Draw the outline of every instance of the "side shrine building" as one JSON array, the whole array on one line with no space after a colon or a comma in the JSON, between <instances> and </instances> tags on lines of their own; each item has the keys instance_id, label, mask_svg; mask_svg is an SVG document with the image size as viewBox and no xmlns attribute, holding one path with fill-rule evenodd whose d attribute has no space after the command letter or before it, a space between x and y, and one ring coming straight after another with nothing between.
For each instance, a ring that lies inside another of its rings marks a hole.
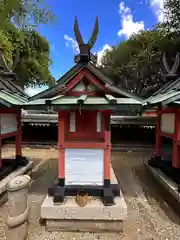
<instances>
[{"instance_id":1,"label":"side shrine building","mask_svg":"<svg viewBox=\"0 0 180 240\"><path fill-rule=\"evenodd\" d=\"M169 68L167 61L164 54L163 60L164 66L167 72L166 77L169 82L160 89L149 98L142 105L144 109L149 108L155 108L157 113L156 132L156 139L155 154L149 161L149 165L156 168L160 168L162 171L179 185L180 183L180 79L176 73L177 69L178 71L180 60L178 53L172 69ZM172 141L172 153L171 157L164 159L163 154L163 138L166 138Z\"/></svg>"},{"instance_id":2,"label":"side shrine building","mask_svg":"<svg viewBox=\"0 0 180 240\"><path fill-rule=\"evenodd\" d=\"M16 84L17 79L16 74L11 71L8 67L2 51L0 48L0 181L4 178L17 168L22 165L28 165L28 160L22 156L22 142L21 119L21 105L28 101L28 96L24 90ZM10 137L15 137L15 159L3 159L1 155L2 155L2 141Z\"/></svg>"},{"instance_id":3,"label":"side shrine building","mask_svg":"<svg viewBox=\"0 0 180 240\"><path fill-rule=\"evenodd\" d=\"M75 35L79 46L80 54L75 57L76 64L63 76L58 80L55 86L30 98L28 102L23 105L23 109L48 110L58 111L58 149L59 153L58 160L59 164L58 171L58 177L53 186L49 188L48 194L49 198L46 199L41 208L46 208L48 203L52 208L48 208L52 214L53 208L53 202L56 203L66 204L65 197L84 195L88 196L99 197L105 206L116 205L116 197L123 198L120 195L120 188L118 184L111 181L112 177L111 158L111 140L110 117L113 110L121 110L134 108L139 112L141 107L141 99L113 85L113 81L106 77L103 73L96 65L96 57L90 51L96 41L98 30L98 18L96 21L92 37L87 44L84 43L79 30L77 19L76 18L74 27ZM62 219L64 218L61 213L57 218ZM45 214L44 218L51 218ZM50 197L52 197L52 201L50 204Z\"/></svg>"}]
</instances>

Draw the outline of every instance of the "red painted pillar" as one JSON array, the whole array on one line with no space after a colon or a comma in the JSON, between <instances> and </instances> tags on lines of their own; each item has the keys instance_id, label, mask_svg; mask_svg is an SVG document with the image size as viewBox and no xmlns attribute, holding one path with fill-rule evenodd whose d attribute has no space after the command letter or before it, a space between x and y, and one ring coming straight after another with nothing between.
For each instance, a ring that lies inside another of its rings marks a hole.
<instances>
[{"instance_id":1,"label":"red painted pillar","mask_svg":"<svg viewBox=\"0 0 180 240\"><path fill-rule=\"evenodd\" d=\"M0 138L0 169L2 166L2 140Z\"/></svg>"},{"instance_id":2,"label":"red painted pillar","mask_svg":"<svg viewBox=\"0 0 180 240\"><path fill-rule=\"evenodd\" d=\"M155 155L157 157L161 157L162 151L162 136L160 135L161 131L161 112L159 111L157 111L157 115L156 130L156 140Z\"/></svg>"},{"instance_id":3,"label":"red painted pillar","mask_svg":"<svg viewBox=\"0 0 180 240\"><path fill-rule=\"evenodd\" d=\"M172 162L172 166L175 168L179 168L180 170L180 158L179 160L180 154L180 149L179 149L180 147L178 143L178 141L180 134L180 113L178 109L177 108L175 115L175 129L174 134L173 147Z\"/></svg>"},{"instance_id":4,"label":"red painted pillar","mask_svg":"<svg viewBox=\"0 0 180 240\"><path fill-rule=\"evenodd\" d=\"M110 186L110 170L111 154L111 140L110 123L110 115L108 114L109 115L104 115L104 135L105 141L104 158L104 186Z\"/></svg>"},{"instance_id":5,"label":"red painted pillar","mask_svg":"<svg viewBox=\"0 0 180 240\"><path fill-rule=\"evenodd\" d=\"M58 147L59 151L58 162L58 176L59 184L60 186L64 186L65 182L65 156L64 141L65 127L64 122L64 118L63 114L60 113L62 112L58 112Z\"/></svg>"},{"instance_id":6,"label":"red painted pillar","mask_svg":"<svg viewBox=\"0 0 180 240\"><path fill-rule=\"evenodd\" d=\"M16 143L16 158L18 158L22 156L22 136L21 121L21 110L19 110L19 112L17 114L17 128Z\"/></svg>"},{"instance_id":7,"label":"red painted pillar","mask_svg":"<svg viewBox=\"0 0 180 240\"><path fill-rule=\"evenodd\" d=\"M173 147L172 162L172 166L175 168L180 168L180 163L179 159L180 161L179 156L179 147L176 141L173 142Z\"/></svg>"}]
</instances>

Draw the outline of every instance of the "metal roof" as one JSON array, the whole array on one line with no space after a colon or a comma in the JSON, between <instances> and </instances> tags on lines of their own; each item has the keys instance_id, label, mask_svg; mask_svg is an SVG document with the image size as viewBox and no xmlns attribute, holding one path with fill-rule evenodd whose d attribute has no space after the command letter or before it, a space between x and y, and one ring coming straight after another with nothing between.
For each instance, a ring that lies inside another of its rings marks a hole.
<instances>
[{"instance_id":1,"label":"metal roof","mask_svg":"<svg viewBox=\"0 0 180 240\"><path fill-rule=\"evenodd\" d=\"M138 101L139 103L143 103L144 100L136 95L128 92L125 90L116 86L106 83L105 87L106 87L113 92L117 93L121 95L123 95L134 100L134 101Z\"/></svg>"},{"instance_id":2,"label":"metal roof","mask_svg":"<svg viewBox=\"0 0 180 240\"><path fill-rule=\"evenodd\" d=\"M93 97L85 95L81 95L80 97L70 96L60 95L56 97L50 98L37 99L30 101L20 103L21 107L22 105L24 109L29 109L37 106L40 108L44 106L45 108L51 106L59 106L59 108L62 108L70 106L70 107L75 106L77 106L83 104L83 108L87 107L92 106L100 108L105 108L102 106L108 106L108 109L111 109L112 106L113 110L115 106L120 105L124 105L124 107L128 106L129 105L134 105L141 106L141 102L138 101L130 98L116 98L111 95L107 94L106 94L102 97Z\"/></svg>"},{"instance_id":3,"label":"metal roof","mask_svg":"<svg viewBox=\"0 0 180 240\"><path fill-rule=\"evenodd\" d=\"M27 99L23 97L16 94L10 93L3 90L0 90L0 103L8 107L10 107L14 105L15 107L15 105L19 105L23 104L27 102Z\"/></svg>"},{"instance_id":4,"label":"metal roof","mask_svg":"<svg viewBox=\"0 0 180 240\"><path fill-rule=\"evenodd\" d=\"M172 80L166 84L156 92L152 95L156 95L160 93L161 94L167 93L168 91L175 90L179 90L180 86L180 78L178 78L178 79L174 81L175 80Z\"/></svg>"},{"instance_id":5,"label":"metal roof","mask_svg":"<svg viewBox=\"0 0 180 240\"><path fill-rule=\"evenodd\" d=\"M24 97L28 98L29 96L21 87L16 84L15 83L15 82L17 79L15 74L14 73L10 73L6 74L1 72L0 75L0 90L3 90L10 93L14 93L22 97Z\"/></svg>"},{"instance_id":6,"label":"metal roof","mask_svg":"<svg viewBox=\"0 0 180 240\"><path fill-rule=\"evenodd\" d=\"M147 100L148 102L148 104L155 104L160 103L165 104L166 101L166 105L167 104L174 100L175 99L180 97L180 91L179 91L172 90L168 92L163 94L158 94L158 95L153 97L153 98Z\"/></svg>"},{"instance_id":7,"label":"metal roof","mask_svg":"<svg viewBox=\"0 0 180 240\"><path fill-rule=\"evenodd\" d=\"M145 100L144 101L142 105L144 106L155 105L159 104L166 105L176 103L177 105L177 100L179 100L180 98L180 79L179 77L176 81L172 80L166 84L152 95L152 96Z\"/></svg>"},{"instance_id":8,"label":"metal roof","mask_svg":"<svg viewBox=\"0 0 180 240\"><path fill-rule=\"evenodd\" d=\"M104 83L106 88L112 92L117 93L115 94L121 95L128 98L131 98L137 101L142 102L142 99L133 94L129 93L125 90L124 90L119 87L113 85L113 81L106 76L102 71L91 62L89 62L85 64L77 64L72 68L57 81L56 85L34 96L33 96L29 99L30 101L38 99L44 99L51 98L60 92L60 90L64 88L66 84L70 82L81 70L85 68L89 70L91 72L97 77Z\"/></svg>"},{"instance_id":9,"label":"metal roof","mask_svg":"<svg viewBox=\"0 0 180 240\"><path fill-rule=\"evenodd\" d=\"M31 101L36 99L43 98L47 98L49 95L51 98L51 94L54 93L58 92L60 89L64 87L68 80L69 81L71 79L81 71L85 66L84 64L77 63L77 64L73 66L70 70L61 77L52 88L49 88L31 97L30 98L29 100Z\"/></svg>"}]
</instances>

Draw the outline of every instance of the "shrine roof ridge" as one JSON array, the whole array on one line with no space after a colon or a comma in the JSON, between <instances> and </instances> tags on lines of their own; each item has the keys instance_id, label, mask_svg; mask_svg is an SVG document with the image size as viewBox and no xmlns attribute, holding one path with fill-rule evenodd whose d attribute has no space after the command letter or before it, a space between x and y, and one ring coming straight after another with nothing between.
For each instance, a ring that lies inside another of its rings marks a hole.
<instances>
[{"instance_id":1,"label":"shrine roof ridge","mask_svg":"<svg viewBox=\"0 0 180 240\"><path fill-rule=\"evenodd\" d=\"M41 98L51 98L52 93L53 95L57 92L63 89L71 80L76 75L85 68L87 69L104 82L106 88L118 94L120 94L133 99L140 102L143 102L143 99L139 97L132 93L130 93L123 89L114 85L113 81L107 77L96 65L91 62L87 62L89 63L83 64L79 63L74 66L57 81L56 85L55 85L51 88L48 89L29 98L30 101L35 100Z\"/></svg>"}]
</instances>

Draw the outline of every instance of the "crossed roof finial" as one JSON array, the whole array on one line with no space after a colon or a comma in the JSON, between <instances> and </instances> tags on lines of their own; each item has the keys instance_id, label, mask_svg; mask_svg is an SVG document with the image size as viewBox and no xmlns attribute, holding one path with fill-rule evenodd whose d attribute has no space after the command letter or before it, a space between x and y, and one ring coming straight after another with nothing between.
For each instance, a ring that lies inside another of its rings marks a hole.
<instances>
[{"instance_id":1,"label":"crossed roof finial","mask_svg":"<svg viewBox=\"0 0 180 240\"><path fill-rule=\"evenodd\" d=\"M179 53L176 54L175 62L174 63L171 69L170 68L168 62L167 63L166 53L163 54L163 58L162 61L163 59L163 64L165 69L167 73L167 75L165 76L169 77L173 78L171 77L176 77L178 75L177 72L180 65L180 60Z\"/></svg>"},{"instance_id":2,"label":"crossed roof finial","mask_svg":"<svg viewBox=\"0 0 180 240\"><path fill-rule=\"evenodd\" d=\"M93 47L97 39L97 38L99 31L99 24L98 17L96 17L96 19L93 31L91 36L88 42L89 43L85 43L83 39L80 31L78 22L77 17L75 17L74 28L74 35L75 33L76 40L78 44L80 52L80 59L77 61L87 61L91 60L92 54L91 55L90 51Z\"/></svg>"}]
</instances>

